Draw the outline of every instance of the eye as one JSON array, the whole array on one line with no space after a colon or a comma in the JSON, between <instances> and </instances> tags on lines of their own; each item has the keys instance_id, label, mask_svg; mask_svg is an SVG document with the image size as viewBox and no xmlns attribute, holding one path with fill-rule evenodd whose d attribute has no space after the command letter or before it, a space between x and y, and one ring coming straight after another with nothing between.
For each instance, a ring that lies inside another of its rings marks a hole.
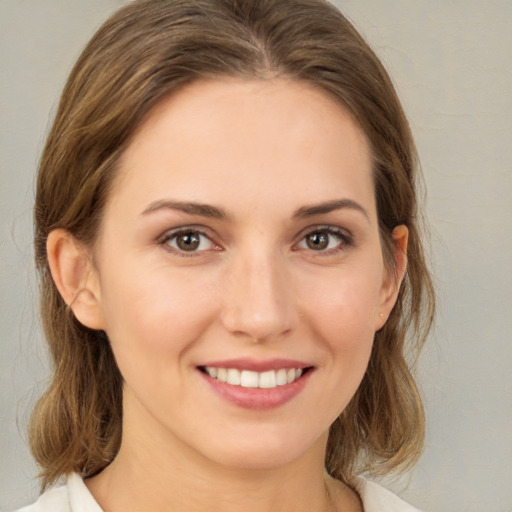
<instances>
[{"instance_id":1,"label":"eye","mask_svg":"<svg viewBox=\"0 0 512 512\"><path fill-rule=\"evenodd\" d=\"M163 238L160 243L177 252L186 253L193 253L207 251L216 248L216 246L210 238L206 235L197 230L190 229L167 233Z\"/></svg>"},{"instance_id":2,"label":"eye","mask_svg":"<svg viewBox=\"0 0 512 512\"><path fill-rule=\"evenodd\" d=\"M332 252L342 248L347 245L352 245L352 240L350 235L338 228L328 227L325 228L317 229L306 234L300 242L299 241L298 247L302 249L307 249L318 252Z\"/></svg>"}]
</instances>

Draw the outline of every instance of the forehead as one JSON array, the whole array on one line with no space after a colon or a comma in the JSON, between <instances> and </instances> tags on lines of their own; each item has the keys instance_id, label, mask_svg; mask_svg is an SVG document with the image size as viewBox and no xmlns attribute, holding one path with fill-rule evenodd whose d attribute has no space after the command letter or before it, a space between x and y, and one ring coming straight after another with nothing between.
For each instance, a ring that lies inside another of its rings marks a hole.
<instances>
[{"instance_id":1,"label":"forehead","mask_svg":"<svg viewBox=\"0 0 512 512\"><path fill-rule=\"evenodd\" d=\"M130 190L138 195L131 200L150 200L150 196L169 194L179 199L201 201L231 201L256 196L278 202L289 197L302 204L350 195L370 203L369 210L373 208L373 186L370 150L365 135L343 106L321 90L306 83L282 79L270 80L241 80L232 78L212 81L197 81L165 99L154 109L136 133L123 156L113 198Z\"/></svg>"}]
</instances>

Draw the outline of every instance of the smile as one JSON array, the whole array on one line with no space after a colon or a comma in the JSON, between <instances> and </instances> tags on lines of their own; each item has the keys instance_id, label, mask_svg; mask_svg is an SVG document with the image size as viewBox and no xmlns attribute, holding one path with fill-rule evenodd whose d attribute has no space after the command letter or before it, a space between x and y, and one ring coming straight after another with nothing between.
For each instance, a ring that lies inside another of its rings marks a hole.
<instances>
[{"instance_id":1,"label":"smile","mask_svg":"<svg viewBox=\"0 0 512 512\"><path fill-rule=\"evenodd\" d=\"M235 386L247 388L258 388L269 389L290 384L294 382L301 377L308 368L303 369L285 368L260 372L248 370L241 370L234 368L227 368L206 366L199 369L215 380Z\"/></svg>"}]
</instances>

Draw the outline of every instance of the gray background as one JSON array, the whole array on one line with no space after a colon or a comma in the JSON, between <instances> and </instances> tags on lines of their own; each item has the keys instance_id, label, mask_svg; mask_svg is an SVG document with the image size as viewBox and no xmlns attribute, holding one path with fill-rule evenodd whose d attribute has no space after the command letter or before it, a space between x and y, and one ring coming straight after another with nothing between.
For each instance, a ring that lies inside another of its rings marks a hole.
<instances>
[{"instance_id":1,"label":"gray background","mask_svg":"<svg viewBox=\"0 0 512 512\"><path fill-rule=\"evenodd\" d=\"M512 354L512 1L508 0L341 0L337 2L375 48L390 71L410 119L419 150L427 188L427 212L433 227L432 251L439 292L439 315L436 329L421 360L419 372L427 407L428 432L426 452L415 470L391 485L406 499L427 512L512 512L512 380L510 373ZM66 75L82 47L107 14L124 2L120 0L0 0L0 437L0 509L6 511L31 501L37 495L36 470L27 451L25 427L31 405L44 387L48 366L34 308L37 285L32 269L31 230L34 172L45 134Z\"/></svg>"}]
</instances>

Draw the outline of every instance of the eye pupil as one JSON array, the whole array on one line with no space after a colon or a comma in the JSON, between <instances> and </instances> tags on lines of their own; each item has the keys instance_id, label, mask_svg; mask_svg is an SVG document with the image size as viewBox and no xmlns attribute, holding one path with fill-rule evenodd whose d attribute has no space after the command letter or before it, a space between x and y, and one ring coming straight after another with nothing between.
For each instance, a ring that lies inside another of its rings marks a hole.
<instances>
[{"instance_id":1,"label":"eye pupil","mask_svg":"<svg viewBox=\"0 0 512 512\"><path fill-rule=\"evenodd\" d=\"M200 243L200 237L198 233L190 232L187 233L183 233L177 236L176 242L178 246L181 250L188 251L194 251L199 247Z\"/></svg>"},{"instance_id":2,"label":"eye pupil","mask_svg":"<svg viewBox=\"0 0 512 512\"><path fill-rule=\"evenodd\" d=\"M306 242L309 248L315 250L322 250L328 247L329 243L329 237L327 233L317 232L307 235Z\"/></svg>"}]
</instances>

